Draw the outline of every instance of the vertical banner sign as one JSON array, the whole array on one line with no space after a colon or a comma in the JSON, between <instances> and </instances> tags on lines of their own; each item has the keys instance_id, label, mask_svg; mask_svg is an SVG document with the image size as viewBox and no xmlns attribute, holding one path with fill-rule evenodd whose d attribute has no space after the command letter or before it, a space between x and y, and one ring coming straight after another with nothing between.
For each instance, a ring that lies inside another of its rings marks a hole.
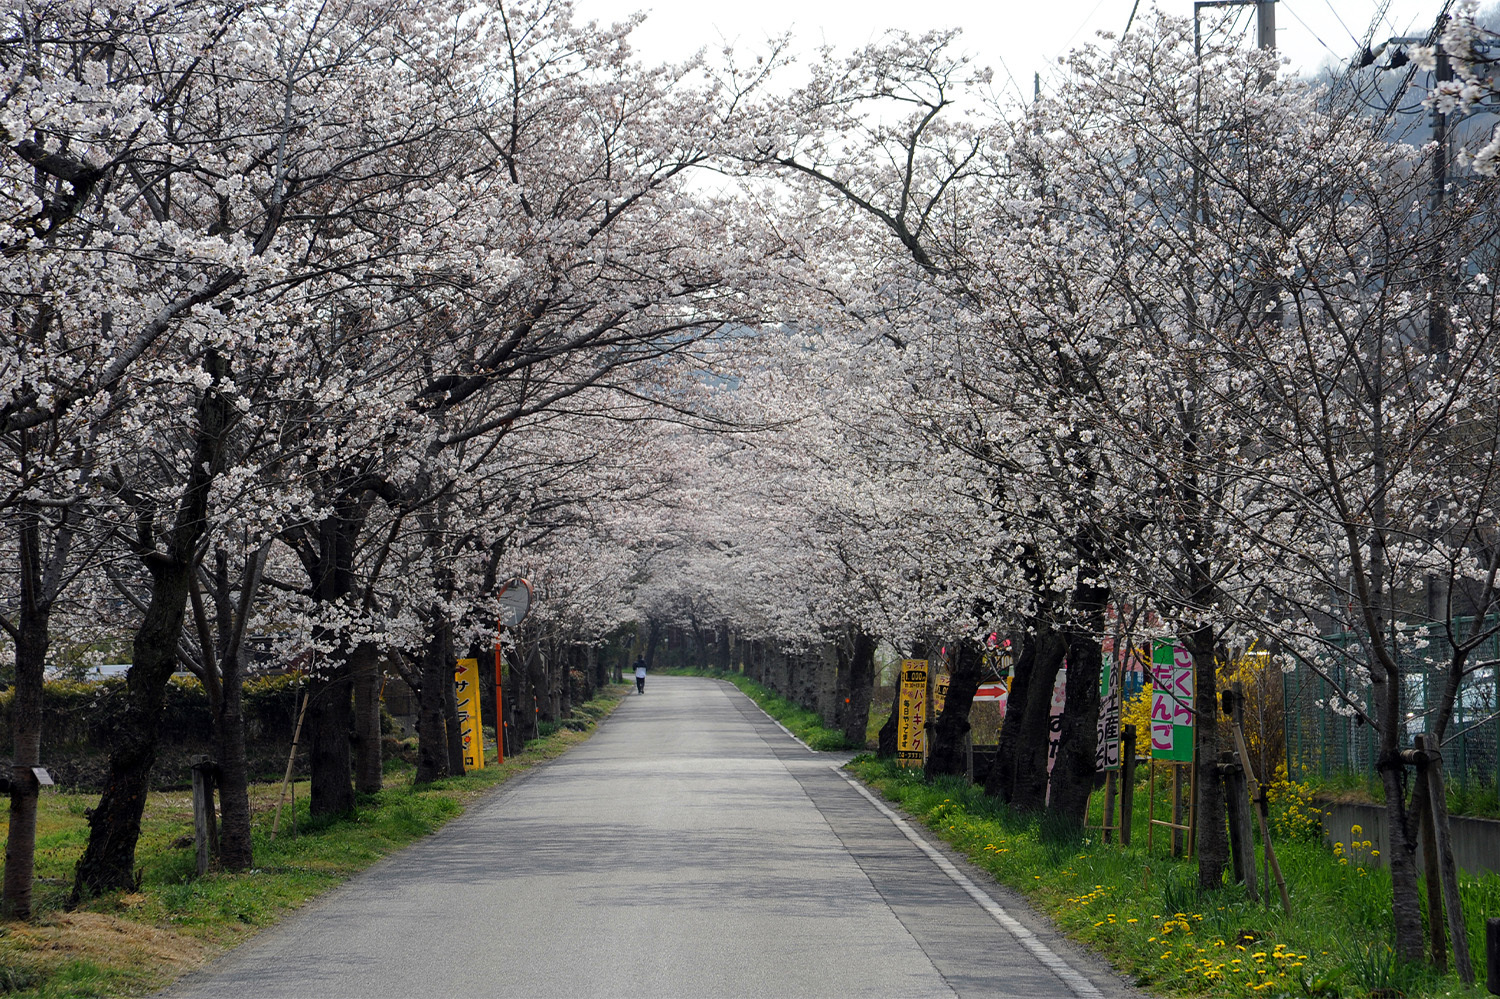
<instances>
[{"instance_id":1,"label":"vertical banner sign","mask_svg":"<svg viewBox=\"0 0 1500 999\"><path fill-rule=\"evenodd\" d=\"M1194 681L1191 657L1185 648L1165 641L1158 641L1153 644L1152 670L1151 738L1153 759L1189 763L1193 757L1193 713Z\"/></svg>"},{"instance_id":2,"label":"vertical banner sign","mask_svg":"<svg viewBox=\"0 0 1500 999\"><path fill-rule=\"evenodd\" d=\"M1060 749L1060 745L1063 717L1066 706L1066 693L1067 665L1065 660L1062 668L1058 671L1052 692L1049 722L1049 739L1047 771L1050 776Z\"/></svg>"},{"instance_id":3,"label":"vertical banner sign","mask_svg":"<svg viewBox=\"0 0 1500 999\"><path fill-rule=\"evenodd\" d=\"M901 661L901 683L899 693L900 700L897 739L897 764L905 767L922 766L924 762L928 661L911 659Z\"/></svg>"},{"instance_id":4,"label":"vertical banner sign","mask_svg":"<svg viewBox=\"0 0 1500 999\"><path fill-rule=\"evenodd\" d=\"M1096 773L1118 769L1120 765L1120 733L1123 696L1123 664L1117 657L1112 640L1107 640L1100 678L1100 705L1096 735Z\"/></svg>"},{"instance_id":5,"label":"vertical banner sign","mask_svg":"<svg viewBox=\"0 0 1500 999\"><path fill-rule=\"evenodd\" d=\"M935 677L932 711L934 719L943 711L950 682L950 674L942 673Z\"/></svg>"},{"instance_id":6,"label":"vertical banner sign","mask_svg":"<svg viewBox=\"0 0 1500 999\"><path fill-rule=\"evenodd\" d=\"M481 723L480 686L477 659L458 659L455 673L455 683L458 715L462 738L464 765L466 769L484 769L483 740Z\"/></svg>"}]
</instances>

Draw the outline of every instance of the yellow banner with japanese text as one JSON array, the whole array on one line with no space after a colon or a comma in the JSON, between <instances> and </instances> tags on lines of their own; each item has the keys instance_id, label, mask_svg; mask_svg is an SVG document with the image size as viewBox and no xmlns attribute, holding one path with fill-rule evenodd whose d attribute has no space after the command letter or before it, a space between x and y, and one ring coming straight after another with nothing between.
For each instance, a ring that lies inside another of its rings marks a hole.
<instances>
[{"instance_id":1,"label":"yellow banner with japanese text","mask_svg":"<svg viewBox=\"0 0 1500 999\"><path fill-rule=\"evenodd\" d=\"M458 659L455 673L455 682L458 716L461 732L465 769L484 769L483 738L481 719L480 682L477 659Z\"/></svg>"},{"instance_id":2,"label":"yellow banner with japanese text","mask_svg":"<svg viewBox=\"0 0 1500 999\"><path fill-rule=\"evenodd\" d=\"M928 660L901 660L901 681L898 695L900 700L897 736L897 764L906 767L922 766L925 761L925 729L927 709Z\"/></svg>"}]
</instances>

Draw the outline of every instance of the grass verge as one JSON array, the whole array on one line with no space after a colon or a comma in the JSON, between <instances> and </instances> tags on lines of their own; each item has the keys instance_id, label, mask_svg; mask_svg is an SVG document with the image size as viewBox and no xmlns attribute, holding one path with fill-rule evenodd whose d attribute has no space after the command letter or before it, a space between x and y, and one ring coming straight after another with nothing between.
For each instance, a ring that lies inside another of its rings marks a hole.
<instances>
[{"instance_id":1,"label":"grass verge","mask_svg":"<svg viewBox=\"0 0 1500 999\"><path fill-rule=\"evenodd\" d=\"M255 869L240 873L214 872L196 877L190 793L160 793L149 797L137 853L139 885L136 891L109 893L68 912L64 907L73 871L87 839L86 812L98 796L48 790L40 802L36 858L35 921L0 923L0 994L45 999L143 994L160 988L382 858L437 830L482 794L587 739L595 724L618 704L628 687L616 685L576 711L572 719L504 763L416 789L411 765L392 760L381 793L362 797L352 815L314 821L308 815L308 782L296 782L291 802L282 811L278 835L271 837L280 785L251 787Z\"/></svg>"},{"instance_id":2,"label":"grass verge","mask_svg":"<svg viewBox=\"0 0 1500 999\"><path fill-rule=\"evenodd\" d=\"M661 672L667 675L703 676L725 680L733 684L748 696L770 716L781 724L814 750L829 751L848 749L862 749L866 747L849 745L842 733L827 728L816 713L791 702L740 673L691 668L672 668Z\"/></svg>"},{"instance_id":3,"label":"grass verge","mask_svg":"<svg viewBox=\"0 0 1500 999\"><path fill-rule=\"evenodd\" d=\"M1000 881L1020 892L1070 936L1101 953L1142 986L1166 995L1229 997L1477 997L1483 994L1483 918L1500 900L1500 877L1464 878L1463 891L1472 954L1477 958L1481 988L1465 988L1456 976L1401 962L1391 950L1390 880L1383 868L1366 865L1356 849L1334 856L1321 843L1305 839L1278 840L1275 846L1290 889L1292 916L1249 900L1238 886L1200 893L1195 861L1170 858L1159 835L1154 856L1146 851L1144 834L1137 832L1130 847L1101 843L1097 829L1080 831L1053 825L1036 816L1015 813L963 779L924 780L920 770L898 768L891 762L860 756L849 769Z\"/></svg>"}]
</instances>

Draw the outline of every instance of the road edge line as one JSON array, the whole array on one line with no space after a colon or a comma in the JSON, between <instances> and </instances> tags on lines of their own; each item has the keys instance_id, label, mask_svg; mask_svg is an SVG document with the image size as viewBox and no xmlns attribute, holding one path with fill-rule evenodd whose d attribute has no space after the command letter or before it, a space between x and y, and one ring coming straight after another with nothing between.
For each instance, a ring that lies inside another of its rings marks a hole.
<instances>
[{"instance_id":1,"label":"road edge line","mask_svg":"<svg viewBox=\"0 0 1500 999\"><path fill-rule=\"evenodd\" d=\"M843 773L840 767L834 766L834 770L852 787L869 801L956 884L1036 958L1051 971L1080 999L1103 999L1103 993L1080 972L1038 938L1033 932L1017 920L953 864L950 860L918 834L902 817L873 795L864 785Z\"/></svg>"},{"instance_id":2,"label":"road edge line","mask_svg":"<svg viewBox=\"0 0 1500 999\"><path fill-rule=\"evenodd\" d=\"M816 754L819 753L807 744L772 716L758 703L751 697L730 681L724 679L723 682L747 699L754 706L770 721L805 750L810 753Z\"/></svg>"}]
</instances>

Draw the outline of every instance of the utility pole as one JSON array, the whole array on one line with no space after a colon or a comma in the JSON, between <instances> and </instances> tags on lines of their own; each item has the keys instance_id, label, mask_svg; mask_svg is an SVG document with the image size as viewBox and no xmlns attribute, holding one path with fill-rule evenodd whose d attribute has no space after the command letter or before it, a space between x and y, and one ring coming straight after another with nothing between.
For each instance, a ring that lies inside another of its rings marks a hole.
<instances>
[{"instance_id":1,"label":"utility pole","mask_svg":"<svg viewBox=\"0 0 1500 999\"><path fill-rule=\"evenodd\" d=\"M1276 46L1276 0L1257 0L1257 47L1263 50L1274 50Z\"/></svg>"},{"instance_id":2,"label":"utility pole","mask_svg":"<svg viewBox=\"0 0 1500 999\"><path fill-rule=\"evenodd\" d=\"M1432 112L1432 139L1434 146L1429 205L1431 215L1438 228L1432 247L1429 313L1429 351L1439 370L1446 368L1449 346L1446 307L1447 276L1444 259L1447 241L1441 238L1441 213L1443 208L1448 180L1450 117L1435 100ZM1436 51L1436 61L1434 91L1453 78L1453 69L1447 52L1439 45Z\"/></svg>"},{"instance_id":3,"label":"utility pole","mask_svg":"<svg viewBox=\"0 0 1500 999\"><path fill-rule=\"evenodd\" d=\"M1201 57L1201 40L1199 24L1199 11L1204 8L1256 6L1257 23L1257 47L1268 51L1276 49L1276 0L1194 0L1194 30L1195 56Z\"/></svg>"}]
</instances>

